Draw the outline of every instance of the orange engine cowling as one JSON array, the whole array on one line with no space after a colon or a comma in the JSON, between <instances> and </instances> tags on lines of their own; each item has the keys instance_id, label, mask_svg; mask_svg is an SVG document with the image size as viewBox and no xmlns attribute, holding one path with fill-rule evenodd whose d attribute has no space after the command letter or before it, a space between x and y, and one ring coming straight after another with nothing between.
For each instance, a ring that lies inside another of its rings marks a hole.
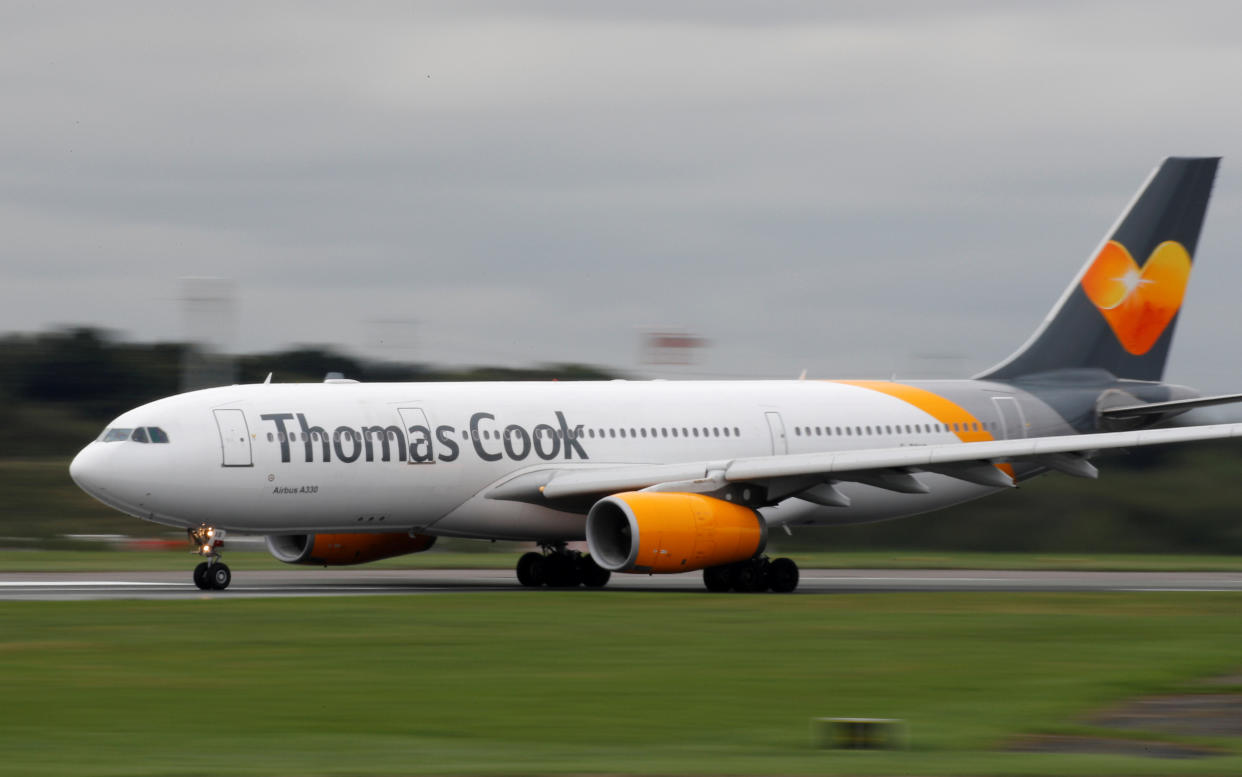
<instances>
[{"instance_id":1,"label":"orange engine cowling","mask_svg":"<svg viewBox=\"0 0 1242 777\"><path fill-rule=\"evenodd\" d=\"M350 533L328 534L272 535L266 537L267 548L274 557L285 563L323 566L359 564L428 550L434 543L437 537L426 535L411 535L403 533Z\"/></svg>"},{"instance_id":2,"label":"orange engine cowling","mask_svg":"<svg viewBox=\"0 0 1242 777\"><path fill-rule=\"evenodd\" d=\"M603 498L590 509L586 524L586 534L591 556L603 568L614 571L644 573L678 573L745 560L761 552L766 545L767 527L762 517L751 508L699 494L663 492L626 492Z\"/></svg>"}]
</instances>

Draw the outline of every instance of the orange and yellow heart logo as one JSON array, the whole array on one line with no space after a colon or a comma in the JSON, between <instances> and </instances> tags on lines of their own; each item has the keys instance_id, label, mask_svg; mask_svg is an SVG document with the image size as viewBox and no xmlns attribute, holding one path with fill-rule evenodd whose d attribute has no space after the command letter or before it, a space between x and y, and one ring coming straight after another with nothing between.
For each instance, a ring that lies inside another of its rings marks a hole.
<instances>
[{"instance_id":1,"label":"orange and yellow heart logo","mask_svg":"<svg viewBox=\"0 0 1242 777\"><path fill-rule=\"evenodd\" d=\"M1108 241L1082 278L1081 285L1088 297L1101 312L1126 352L1140 356L1150 350L1180 309L1191 269L1190 257L1182 245L1173 241L1163 242L1154 249L1141 270L1124 246L1114 241Z\"/></svg>"}]
</instances>

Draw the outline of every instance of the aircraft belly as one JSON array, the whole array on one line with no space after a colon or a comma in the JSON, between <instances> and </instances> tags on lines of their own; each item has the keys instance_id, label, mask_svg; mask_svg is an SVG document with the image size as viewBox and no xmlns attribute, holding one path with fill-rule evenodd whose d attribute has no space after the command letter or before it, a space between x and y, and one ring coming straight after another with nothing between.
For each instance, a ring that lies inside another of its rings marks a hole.
<instances>
[{"instance_id":1,"label":"aircraft belly","mask_svg":"<svg viewBox=\"0 0 1242 777\"><path fill-rule=\"evenodd\" d=\"M510 540L545 541L575 541L585 539L585 515L563 512L532 504L487 499L482 496L475 496L434 523L430 532L442 536Z\"/></svg>"}]
</instances>

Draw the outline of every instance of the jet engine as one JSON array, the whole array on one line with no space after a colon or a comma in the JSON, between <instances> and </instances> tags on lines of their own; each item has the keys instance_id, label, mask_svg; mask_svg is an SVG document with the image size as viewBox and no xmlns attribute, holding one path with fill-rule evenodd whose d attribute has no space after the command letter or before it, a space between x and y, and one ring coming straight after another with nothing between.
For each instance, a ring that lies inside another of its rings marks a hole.
<instances>
[{"instance_id":1,"label":"jet engine","mask_svg":"<svg viewBox=\"0 0 1242 777\"><path fill-rule=\"evenodd\" d=\"M606 570L641 573L680 573L742 561L758 555L766 546L767 524L752 508L698 494L667 492L626 492L604 498L591 507L586 521L586 536L592 559Z\"/></svg>"},{"instance_id":2,"label":"jet engine","mask_svg":"<svg viewBox=\"0 0 1242 777\"><path fill-rule=\"evenodd\" d=\"M291 564L333 566L358 564L427 550L434 544L436 537L427 535L402 533L363 533L268 535L265 539L269 552L280 561Z\"/></svg>"}]
</instances>

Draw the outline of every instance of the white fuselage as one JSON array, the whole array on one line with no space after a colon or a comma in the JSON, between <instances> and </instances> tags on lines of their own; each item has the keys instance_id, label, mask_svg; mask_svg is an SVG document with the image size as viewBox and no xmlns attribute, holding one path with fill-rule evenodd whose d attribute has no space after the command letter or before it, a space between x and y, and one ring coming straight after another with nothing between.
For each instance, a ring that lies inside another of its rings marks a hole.
<instances>
[{"instance_id":1,"label":"white fuselage","mask_svg":"<svg viewBox=\"0 0 1242 777\"><path fill-rule=\"evenodd\" d=\"M850 384L818 381L677 382L610 382L357 384L353 383L243 385L192 392L149 403L118 417L109 429L156 427L167 433L168 443L99 440L86 447L72 464L73 477L84 489L111 506L144 519L180 527L210 526L257 533L396 531L494 539L571 540L583 537L584 514L527 503L486 498L486 492L509 478L536 470L732 459L757 456L954 443L962 437L939 415L893 395ZM994 489L932 474L919 476L934 486L929 494L905 494L857 483L838 484L853 502L849 508L824 507L794 498L762 511L769 524L866 522L925 512L991 493ZM1016 434L981 412L971 418L1000 437Z\"/></svg>"}]
</instances>

